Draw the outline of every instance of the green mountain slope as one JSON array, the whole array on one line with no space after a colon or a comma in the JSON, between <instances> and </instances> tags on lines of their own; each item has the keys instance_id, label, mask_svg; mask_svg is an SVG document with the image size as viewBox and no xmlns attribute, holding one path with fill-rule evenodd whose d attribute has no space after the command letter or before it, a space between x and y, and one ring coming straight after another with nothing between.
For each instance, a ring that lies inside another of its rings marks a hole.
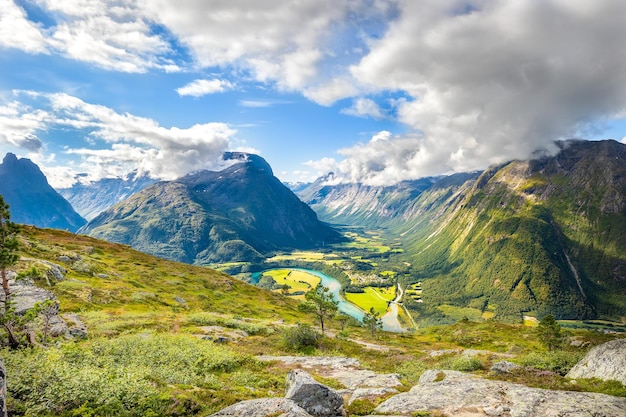
<instances>
[{"instance_id":1,"label":"green mountain slope","mask_svg":"<svg viewBox=\"0 0 626 417\"><path fill-rule=\"evenodd\" d=\"M406 237L406 257L412 265L411 281L423 280L423 304L434 306L444 304L475 308L494 313L498 320L519 321L524 313L539 315L551 313L560 318L607 318L619 320L626 316L626 146L614 141L591 142L583 141L569 141L561 144L562 150L558 155L530 161L516 161L487 170L475 181L471 181L443 198L436 188L425 191L415 203L415 207L429 207L407 223L396 226L395 231ZM414 306L418 311L424 306Z\"/></svg>"},{"instance_id":2,"label":"green mountain slope","mask_svg":"<svg viewBox=\"0 0 626 417\"><path fill-rule=\"evenodd\" d=\"M292 319L301 316L296 307L296 302L245 283L223 273L207 268L169 261L136 251L126 246L57 230L24 226L20 235L20 250L21 260L16 267L18 271L27 271L35 267L40 272L35 284L51 290L60 299L62 312L79 312L84 315L90 312L106 312L112 321L125 315L129 320L140 319L132 313L146 313L153 320L162 320L164 325L171 325L174 320L170 315L182 311L189 313L207 311L222 314L261 319ZM59 265L65 270L64 279L58 280L48 273L52 264Z\"/></svg>"},{"instance_id":3,"label":"green mountain slope","mask_svg":"<svg viewBox=\"0 0 626 417\"><path fill-rule=\"evenodd\" d=\"M220 172L202 171L182 178L176 181L156 183L102 213L80 231L105 240L128 244L137 249L154 255L173 260L204 265L213 263L242 261L253 262L276 250L314 248L337 240L341 237L333 229L319 221L315 213L276 178L268 164L258 156L242 154L229 154L228 158L241 161Z\"/></svg>"}]
</instances>

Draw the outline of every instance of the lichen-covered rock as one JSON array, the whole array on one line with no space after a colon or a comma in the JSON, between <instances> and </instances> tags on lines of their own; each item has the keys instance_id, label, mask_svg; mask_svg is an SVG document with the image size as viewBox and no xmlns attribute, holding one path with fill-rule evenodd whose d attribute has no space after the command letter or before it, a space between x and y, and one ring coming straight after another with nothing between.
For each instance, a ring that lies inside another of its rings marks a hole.
<instances>
[{"instance_id":1,"label":"lichen-covered rock","mask_svg":"<svg viewBox=\"0 0 626 417\"><path fill-rule=\"evenodd\" d=\"M291 400L282 398L266 398L262 399L256 399L239 402L213 414L212 416L229 417L311 417L311 415Z\"/></svg>"},{"instance_id":2,"label":"lichen-covered rock","mask_svg":"<svg viewBox=\"0 0 626 417\"><path fill-rule=\"evenodd\" d=\"M538 416L547 417L587 417L592 416L615 417L624 417L626 408L626 399L595 393L544 390L506 382L482 379L472 375L449 371L427 371L420 380L419 384L413 387L409 392L398 394L381 403L374 411L379 414L390 414L411 415L420 411L432 411L437 410L447 416L460 416L465 415L499 417L534 417Z\"/></svg>"},{"instance_id":3,"label":"lichen-covered rock","mask_svg":"<svg viewBox=\"0 0 626 417\"><path fill-rule=\"evenodd\" d=\"M24 314L27 310L32 309L37 302L43 302L47 300L57 301L57 297L51 292L42 288L35 286L32 279L9 279L9 285L11 289L11 299L14 304L16 314ZM4 293L0 291L0 301L4 301Z\"/></svg>"},{"instance_id":4,"label":"lichen-covered rock","mask_svg":"<svg viewBox=\"0 0 626 417\"><path fill-rule=\"evenodd\" d=\"M287 365L296 365L305 368L316 368L339 369L357 369L361 366L359 360L354 358L321 356L317 357L295 356L258 356L257 358L262 361L278 361Z\"/></svg>"},{"instance_id":5,"label":"lichen-covered rock","mask_svg":"<svg viewBox=\"0 0 626 417\"><path fill-rule=\"evenodd\" d=\"M397 394L398 390L391 388L384 388L380 387L378 388L358 388L353 391L351 396L348 401L348 404L352 404L354 401L361 400L375 400L384 397L388 396L391 394Z\"/></svg>"},{"instance_id":6,"label":"lichen-covered rock","mask_svg":"<svg viewBox=\"0 0 626 417\"><path fill-rule=\"evenodd\" d=\"M68 326L70 336L81 339L86 339L88 335L88 329L86 325L82 321L77 314L73 313L66 313L61 316L66 322Z\"/></svg>"},{"instance_id":7,"label":"lichen-covered rock","mask_svg":"<svg viewBox=\"0 0 626 417\"><path fill-rule=\"evenodd\" d=\"M598 378L604 380L617 380L626 386L626 339L617 339L592 348L582 360L570 370L566 376L573 379L580 378ZM623 414L626 415L626 410Z\"/></svg>"},{"instance_id":8,"label":"lichen-covered rock","mask_svg":"<svg viewBox=\"0 0 626 417\"><path fill-rule=\"evenodd\" d=\"M347 370L338 369L330 371L324 372L324 376L334 378L346 387L350 389L363 388L394 388L402 385L398 374L379 374L369 370Z\"/></svg>"},{"instance_id":9,"label":"lichen-covered rock","mask_svg":"<svg viewBox=\"0 0 626 417\"><path fill-rule=\"evenodd\" d=\"M287 389L286 398L292 400L314 417L335 417L344 416L345 412L343 408L343 399L341 395L334 390L314 380L306 371L300 370L293 370L288 373L287 378Z\"/></svg>"},{"instance_id":10,"label":"lichen-covered rock","mask_svg":"<svg viewBox=\"0 0 626 417\"><path fill-rule=\"evenodd\" d=\"M509 373L515 370L520 368L520 366L511 362L507 361L500 361L495 363L491 366L490 371L497 374L504 374Z\"/></svg>"}]
</instances>

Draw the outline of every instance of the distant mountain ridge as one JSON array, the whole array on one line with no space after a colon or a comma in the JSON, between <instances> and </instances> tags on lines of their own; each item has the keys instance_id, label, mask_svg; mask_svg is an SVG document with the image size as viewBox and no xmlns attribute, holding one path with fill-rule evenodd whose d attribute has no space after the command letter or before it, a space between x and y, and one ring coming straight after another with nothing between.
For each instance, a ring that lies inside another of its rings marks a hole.
<instances>
[{"instance_id":1,"label":"distant mountain ridge","mask_svg":"<svg viewBox=\"0 0 626 417\"><path fill-rule=\"evenodd\" d=\"M626 145L613 140L597 141L570 140L556 143L561 148L559 154L526 161L513 161L473 174L457 174L437 180L427 188L415 190L413 198L400 191L407 186L370 188L357 185L322 187L303 199L311 204L324 220L338 219L352 225L370 224L384 227L390 235L402 238L404 251L402 257L410 267L404 279L408 282L422 282L422 303L410 305L416 315L443 315L436 307L443 305L476 309L487 317L493 316L498 320L518 322L524 314L540 316L550 313L560 318L601 318L626 321Z\"/></svg>"},{"instance_id":2,"label":"distant mountain ridge","mask_svg":"<svg viewBox=\"0 0 626 417\"><path fill-rule=\"evenodd\" d=\"M173 181L158 182L103 212L81 229L81 233L115 242L128 244L139 250L169 259L198 264L208 264L220 262L258 261L271 251L318 247L340 239L340 235L329 226L320 222L314 211L301 201L274 176L271 168L264 159L255 155L234 152L225 154L224 158L236 163L221 171L200 171Z\"/></svg>"},{"instance_id":3,"label":"distant mountain ridge","mask_svg":"<svg viewBox=\"0 0 626 417\"><path fill-rule=\"evenodd\" d=\"M46 178L37 165L25 158L18 159L13 153L7 153L0 165L0 193L10 207L11 220L15 222L48 228L64 229L75 231L86 223L85 219L75 212L70 203L49 185Z\"/></svg>"},{"instance_id":4,"label":"distant mountain ridge","mask_svg":"<svg viewBox=\"0 0 626 417\"><path fill-rule=\"evenodd\" d=\"M71 188L58 189L57 191L70 202L76 211L87 220L91 220L103 211L158 181L147 176L138 176L136 172L132 172L125 178L120 177L114 178L106 178L86 184L77 181Z\"/></svg>"}]
</instances>

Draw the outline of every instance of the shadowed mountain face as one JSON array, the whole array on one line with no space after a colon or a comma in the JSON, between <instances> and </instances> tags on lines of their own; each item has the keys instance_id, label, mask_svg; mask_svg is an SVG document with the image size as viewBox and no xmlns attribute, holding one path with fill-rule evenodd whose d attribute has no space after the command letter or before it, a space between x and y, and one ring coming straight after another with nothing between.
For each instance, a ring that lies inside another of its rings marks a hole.
<instances>
[{"instance_id":1,"label":"shadowed mountain face","mask_svg":"<svg viewBox=\"0 0 626 417\"><path fill-rule=\"evenodd\" d=\"M218 262L253 261L259 260L266 254L279 249L300 249L318 247L339 239L339 234L318 220L315 213L276 178L267 162L258 156L239 153L230 153L225 156L237 162L223 171L201 171L173 181L156 183L115 206L103 212L80 231L106 240L128 244L138 249L158 256L190 263L205 264Z\"/></svg>"},{"instance_id":2,"label":"shadowed mountain face","mask_svg":"<svg viewBox=\"0 0 626 417\"><path fill-rule=\"evenodd\" d=\"M422 304L411 306L419 313L433 313L434 307L444 304L478 309L500 320L518 322L524 313L541 316L550 312L560 318L606 318L620 320L626 317L626 145L610 140L597 142L587 141L560 142L561 152L529 161L514 161L474 174L458 174L440 179L420 190L409 192L405 183L392 187L365 187L358 185L319 187L313 195L299 194L316 209L325 220L338 219L349 224L367 224L385 227L393 236L401 236L404 243L404 260L411 265L406 280L423 282Z\"/></svg>"},{"instance_id":3,"label":"shadowed mountain face","mask_svg":"<svg viewBox=\"0 0 626 417\"><path fill-rule=\"evenodd\" d=\"M17 223L29 224L41 227L64 229L75 231L87 222L72 208L69 202L65 199L49 185L46 178L37 165L28 159L18 159L13 153L8 153L0 166L0 193L9 205L11 213L11 220Z\"/></svg>"}]
</instances>

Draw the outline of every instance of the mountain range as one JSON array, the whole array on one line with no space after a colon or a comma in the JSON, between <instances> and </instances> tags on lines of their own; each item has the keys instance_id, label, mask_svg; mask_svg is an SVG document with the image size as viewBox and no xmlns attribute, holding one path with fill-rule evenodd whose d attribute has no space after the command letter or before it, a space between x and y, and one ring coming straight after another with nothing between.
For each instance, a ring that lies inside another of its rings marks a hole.
<instances>
[{"instance_id":1,"label":"mountain range","mask_svg":"<svg viewBox=\"0 0 626 417\"><path fill-rule=\"evenodd\" d=\"M37 165L25 158L18 159L13 153L7 153L0 165L0 193L4 198L5 202L10 206L11 220L17 223L75 231L86 223L86 220L76 213L71 204L50 186L46 178Z\"/></svg>"},{"instance_id":2,"label":"mountain range","mask_svg":"<svg viewBox=\"0 0 626 417\"><path fill-rule=\"evenodd\" d=\"M169 259L202 265L220 262L258 262L270 253L276 251L319 247L339 240L341 235L329 226L319 221L314 211L300 200L274 176L271 167L261 157L242 153L226 153L225 159L233 161L233 165L221 171L202 171L188 175L175 181L164 181L153 184L120 203L104 211L79 231L98 238L128 244L139 250Z\"/></svg>"},{"instance_id":3,"label":"mountain range","mask_svg":"<svg viewBox=\"0 0 626 417\"><path fill-rule=\"evenodd\" d=\"M255 155L228 152L224 157L233 164L222 171L200 171L173 181L160 181L143 188L150 180L143 178L118 179L74 188L72 194L87 209L100 210L135 189L140 190L96 216L78 232L130 246L164 258L202 265L230 262L258 263L275 252L319 247L341 240L341 235L326 223L378 229L402 243L402 252L394 255L401 283L422 285L422 302L405 301L415 317L442 315L436 306L465 309L499 320L517 322L525 315L540 316L550 313L560 318L601 318L620 321L626 316L626 145L613 141L558 141L559 153L524 161L516 160L477 172L425 178L384 187L355 184L337 184L332 173L308 185L297 184L298 197L275 177L267 161ZM0 191L10 205L15 222L74 230L85 221L50 187L39 169L31 162L8 154L0 168Z\"/></svg>"},{"instance_id":4,"label":"mountain range","mask_svg":"<svg viewBox=\"0 0 626 417\"><path fill-rule=\"evenodd\" d=\"M145 175L139 176L135 170L125 177L107 178L96 181L84 183L79 180L71 187L57 190L62 196L68 200L76 211L84 218L89 221L108 208L124 200L139 191L156 182L156 180Z\"/></svg>"},{"instance_id":5,"label":"mountain range","mask_svg":"<svg viewBox=\"0 0 626 417\"><path fill-rule=\"evenodd\" d=\"M312 185L298 194L314 207L325 221L375 225L386 229L390 235L402 237L404 252L401 256L410 267L405 278L408 282L422 282L423 303L411 305L416 315L433 313L432 306L448 305L479 310L486 317L518 322L524 314L541 316L549 312L560 318L587 318L598 317L621 320L626 314L626 145L610 140L593 142L572 140L558 143L560 153L527 161L514 161L490 168L481 173L459 174L432 180L432 185L409 182L393 187L373 187L358 185L323 186L323 182Z\"/></svg>"}]
</instances>

